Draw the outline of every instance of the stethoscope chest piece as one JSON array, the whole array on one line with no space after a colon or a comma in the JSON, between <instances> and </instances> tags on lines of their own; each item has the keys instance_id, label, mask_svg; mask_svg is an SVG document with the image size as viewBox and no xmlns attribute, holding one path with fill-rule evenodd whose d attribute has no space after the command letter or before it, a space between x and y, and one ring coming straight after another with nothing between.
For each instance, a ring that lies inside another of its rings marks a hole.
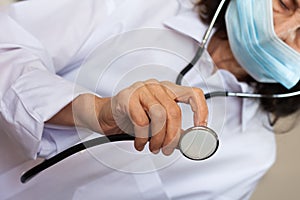
<instances>
[{"instance_id":1,"label":"stethoscope chest piece","mask_svg":"<svg viewBox=\"0 0 300 200\"><path fill-rule=\"evenodd\" d=\"M193 160L204 160L210 157L217 151L219 144L219 140L217 134L211 129L207 127L203 126L199 126L197 127L193 127L186 130L183 134L180 140L179 144L179 148L182 154L186 157Z\"/></svg>"}]
</instances>

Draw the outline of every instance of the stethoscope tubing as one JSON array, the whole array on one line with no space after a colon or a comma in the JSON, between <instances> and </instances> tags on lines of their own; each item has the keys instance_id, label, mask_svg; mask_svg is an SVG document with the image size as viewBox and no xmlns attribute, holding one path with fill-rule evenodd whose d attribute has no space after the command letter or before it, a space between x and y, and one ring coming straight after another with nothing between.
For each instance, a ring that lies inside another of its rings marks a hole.
<instances>
[{"instance_id":1,"label":"stethoscope tubing","mask_svg":"<svg viewBox=\"0 0 300 200\"><path fill-rule=\"evenodd\" d=\"M45 160L41 163L37 165L23 174L20 179L22 183L26 183L28 181L33 177L39 173L61 161L68 157L77 153L83 150L96 146L112 142L125 141L131 141L135 139L134 135L124 134L116 134L118 135L113 135L102 137L97 138L86 141L73 146L65 150L50 158ZM300 95L300 91L283 94L262 94L242 93L238 93L223 91L218 91L205 94L205 98L207 99L215 97L229 97L252 98L288 98L288 97Z\"/></svg>"},{"instance_id":2,"label":"stethoscope tubing","mask_svg":"<svg viewBox=\"0 0 300 200\"><path fill-rule=\"evenodd\" d=\"M214 91L216 92L207 93L205 94L205 98L208 99L214 97L231 97L248 98L259 98L257 99L265 98L272 99L276 98L278 99L283 98L287 98L296 96L300 95L300 91L290 92L290 93L272 94L268 94L250 93L234 92L222 91Z\"/></svg>"},{"instance_id":3,"label":"stethoscope tubing","mask_svg":"<svg viewBox=\"0 0 300 200\"><path fill-rule=\"evenodd\" d=\"M226 0L222 0L218 6L218 7L209 26L206 31L199 46L195 55L192 60L178 75L175 82L177 83L175 84L181 85L184 75L193 68L193 67L201 57L206 47L206 45L212 32L214 25L221 10Z\"/></svg>"},{"instance_id":4,"label":"stethoscope tubing","mask_svg":"<svg viewBox=\"0 0 300 200\"><path fill-rule=\"evenodd\" d=\"M112 142L125 141L131 141L135 139L135 137L131 135L127 134L119 134L115 135L110 135L108 136L95 138L75 145L63 151L48 159L46 159L42 162L24 173L22 175L19 180L23 183L27 182L36 175L41 172L48 168L65 159L83 150L96 146Z\"/></svg>"}]
</instances>

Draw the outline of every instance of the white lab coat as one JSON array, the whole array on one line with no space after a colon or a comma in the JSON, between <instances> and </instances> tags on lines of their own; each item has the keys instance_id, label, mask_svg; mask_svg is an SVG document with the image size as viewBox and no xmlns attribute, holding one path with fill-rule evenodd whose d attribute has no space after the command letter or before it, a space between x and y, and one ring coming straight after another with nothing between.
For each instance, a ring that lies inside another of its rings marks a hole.
<instances>
[{"instance_id":1,"label":"white lab coat","mask_svg":"<svg viewBox=\"0 0 300 200\"><path fill-rule=\"evenodd\" d=\"M218 98L208 100L210 114L209 125L219 134L220 146L216 154L206 161L197 162L188 160L177 151L171 156L153 155L146 150L136 153L131 142L123 142L93 148L73 156L39 174L26 184L21 184L19 178L23 172L34 166L37 161L27 159L41 156L49 157L83 139L99 136L86 130L47 125L43 123L52 116L79 94L88 92L103 96L109 96L115 94L121 89L136 81L152 78L174 81L177 74L194 55L197 43L205 31L205 27L198 19L189 0L153 0L149 1L135 0L33 0L16 4L8 8L4 8L0 16L0 128L0 199L90 199L217 199L225 200L248 199L259 180L274 162L275 156L275 145L273 133L268 125L266 115L259 109L258 102L250 99ZM203 59L186 75L184 84L203 88L205 92L220 90L251 92L251 88L244 83L238 82L233 75L226 71L216 69L207 53ZM192 114L188 106L182 105L184 129L192 126Z\"/></svg>"}]
</instances>

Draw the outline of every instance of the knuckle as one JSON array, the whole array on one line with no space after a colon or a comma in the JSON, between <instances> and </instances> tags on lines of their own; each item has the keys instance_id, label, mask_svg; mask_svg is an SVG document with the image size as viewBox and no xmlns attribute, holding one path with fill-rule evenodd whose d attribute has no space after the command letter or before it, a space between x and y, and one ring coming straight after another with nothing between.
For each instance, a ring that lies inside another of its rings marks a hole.
<instances>
[{"instance_id":1,"label":"knuckle","mask_svg":"<svg viewBox=\"0 0 300 200\"><path fill-rule=\"evenodd\" d=\"M144 82L148 84L158 83L160 82L156 79L152 78L153 79L149 79Z\"/></svg>"},{"instance_id":2,"label":"knuckle","mask_svg":"<svg viewBox=\"0 0 300 200\"><path fill-rule=\"evenodd\" d=\"M147 119L143 119L145 118L142 117L134 119L134 122L136 126L143 127L149 126L149 120Z\"/></svg>"},{"instance_id":3,"label":"knuckle","mask_svg":"<svg viewBox=\"0 0 300 200\"><path fill-rule=\"evenodd\" d=\"M144 82L139 81L134 83L126 89L123 91L126 91L127 90L129 94L134 95L132 94L136 94L143 90L143 89L145 86Z\"/></svg>"},{"instance_id":4,"label":"knuckle","mask_svg":"<svg viewBox=\"0 0 300 200\"><path fill-rule=\"evenodd\" d=\"M170 107L168 110L168 116L171 118L177 119L181 117L181 110L177 104L174 104L176 105Z\"/></svg>"},{"instance_id":5,"label":"knuckle","mask_svg":"<svg viewBox=\"0 0 300 200\"><path fill-rule=\"evenodd\" d=\"M119 92L118 93L115 97L116 97L115 99L120 102L125 102L127 100L131 99L133 96L133 92L131 88L126 88L124 89Z\"/></svg>"},{"instance_id":6,"label":"knuckle","mask_svg":"<svg viewBox=\"0 0 300 200\"><path fill-rule=\"evenodd\" d=\"M166 116L166 111L164 107L158 104L157 104L153 106L152 107L150 110L151 114L151 118L154 118L158 120L165 120Z\"/></svg>"},{"instance_id":7,"label":"knuckle","mask_svg":"<svg viewBox=\"0 0 300 200\"><path fill-rule=\"evenodd\" d=\"M175 84L169 81L161 81L160 83L164 85L172 85Z\"/></svg>"},{"instance_id":8,"label":"knuckle","mask_svg":"<svg viewBox=\"0 0 300 200\"><path fill-rule=\"evenodd\" d=\"M198 95L199 96L203 96L204 94L203 90L199 88L193 87L192 89L194 94Z\"/></svg>"},{"instance_id":9,"label":"knuckle","mask_svg":"<svg viewBox=\"0 0 300 200\"><path fill-rule=\"evenodd\" d=\"M144 83L142 81L138 81L134 83L128 88L138 88L144 85Z\"/></svg>"}]
</instances>

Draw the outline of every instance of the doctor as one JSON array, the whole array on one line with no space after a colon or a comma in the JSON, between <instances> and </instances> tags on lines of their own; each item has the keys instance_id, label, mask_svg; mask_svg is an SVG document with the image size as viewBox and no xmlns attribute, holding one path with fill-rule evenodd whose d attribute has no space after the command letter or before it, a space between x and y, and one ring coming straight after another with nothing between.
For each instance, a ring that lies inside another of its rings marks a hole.
<instances>
[{"instance_id":1,"label":"doctor","mask_svg":"<svg viewBox=\"0 0 300 200\"><path fill-rule=\"evenodd\" d=\"M185 87L173 84L176 75L197 49L195 41L200 41L206 27L205 23L199 20L193 4L188 0L153 0L148 2L136 0L89 0L83 1L61 0L34 0L15 4L3 10L0 16L1 32L0 115L1 134L0 199L223 199L248 199L259 180L275 160L275 142L266 112L260 107L258 101L247 99L216 99L206 102L202 93L217 90L226 90L240 92L251 92L255 90L249 82L256 82L258 88L265 88L259 82L276 82L289 89L299 87L299 68L283 68L279 64L273 70L265 69L260 65L248 65L254 61L239 54L246 47L236 48L244 36L235 35L228 25L228 40L224 36L224 22L220 22L203 58L185 78ZM287 53L289 62L294 62L293 58L298 56L298 31L299 23L295 22L299 8L295 1L257 0L250 3L232 1L228 8L227 23L236 25L240 23L229 19L239 19L237 7L259 9L274 14L265 16L268 24L273 26L273 16L277 41ZM102 134L117 134L122 132L134 132L137 137L134 143L123 143L99 148L77 155L42 173L26 184L20 184L19 179L21 173L36 164L28 158L50 157L84 138ZM221 145L215 156L204 162L188 161L175 150L182 129L195 125L207 124L219 133ZM198 6L206 11L213 9L212 1L202 1ZM273 73L278 70L291 74L282 76ZM282 115L274 106L267 110ZM210 14L201 12L201 17L208 20ZM148 145L149 128L152 136ZM130 46L141 42L142 46ZM188 103L189 107L182 105L177 103ZM106 57L113 58L106 62Z\"/></svg>"}]
</instances>

